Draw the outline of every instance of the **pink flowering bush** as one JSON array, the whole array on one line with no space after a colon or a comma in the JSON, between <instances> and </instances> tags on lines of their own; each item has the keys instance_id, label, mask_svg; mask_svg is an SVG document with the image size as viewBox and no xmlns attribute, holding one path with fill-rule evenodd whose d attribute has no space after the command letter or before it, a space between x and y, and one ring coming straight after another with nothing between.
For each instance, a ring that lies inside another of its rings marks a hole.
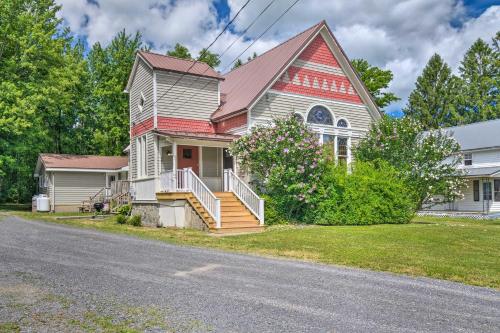
<instances>
[{"instance_id":1,"label":"pink flowering bush","mask_svg":"<svg viewBox=\"0 0 500 333\"><path fill-rule=\"evenodd\" d=\"M241 137L233 143L230 149L232 154L237 157L241 167L247 168L255 179L260 192L264 193L273 198L273 207L287 219L303 221L306 211L310 208L314 208L314 197L317 192L317 187L324 164L322 148L319 144L317 136L304 124L291 115L283 118L276 118L271 124L255 126L249 134Z\"/></svg>"},{"instance_id":2,"label":"pink flowering bush","mask_svg":"<svg viewBox=\"0 0 500 333\"><path fill-rule=\"evenodd\" d=\"M373 125L367 137L362 140L355 150L356 159L362 161L375 161L380 160L385 161L397 171L402 179L406 181L407 185L415 194L416 207L419 208L425 201L434 204L449 202L462 197L462 191L465 185L461 172L456 167L462 163L459 144L444 131L424 132L423 127L416 121L410 118L397 119L386 116L381 120Z\"/></svg>"}]
</instances>

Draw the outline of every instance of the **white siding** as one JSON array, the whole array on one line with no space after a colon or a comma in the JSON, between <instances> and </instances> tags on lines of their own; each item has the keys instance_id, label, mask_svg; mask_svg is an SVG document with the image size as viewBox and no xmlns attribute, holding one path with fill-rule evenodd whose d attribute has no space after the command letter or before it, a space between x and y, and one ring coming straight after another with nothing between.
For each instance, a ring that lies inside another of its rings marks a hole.
<instances>
[{"instance_id":1,"label":"white siding","mask_svg":"<svg viewBox=\"0 0 500 333\"><path fill-rule=\"evenodd\" d=\"M136 73L131 86L129 99L130 103L129 108L130 108L131 126L133 126L133 123L137 124L153 116L153 75L152 71L145 62L139 59ZM145 98L145 102L142 112L138 107L142 92Z\"/></svg>"},{"instance_id":2,"label":"white siding","mask_svg":"<svg viewBox=\"0 0 500 333\"><path fill-rule=\"evenodd\" d=\"M169 91L167 90L183 75L181 74L166 72L156 72L158 102L157 107L158 116L190 119L209 120L211 115L218 107L218 80L215 79L186 75Z\"/></svg>"},{"instance_id":3,"label":"white siding","mask_svg":"<svg viewBox=\"0 0 500 333\"><path fill-rule=\"evenodd\" d=\"M55 172L55 205L77 205L81 204L83 200L88 200L90 196L94 195L106 185L106 180L105 173L85 172Z\"/></svg>"},{"instance_id":4,"label":"white siding","mask_svg":"<svg viewBox=\"0 0 500 333\"><path fill-rule=\"evenodd\" d=\"M491 150L475 151L471 151L472 155L472 166L469 167L486 167L499 166L500 168L500 149L493 149Z\"/></svg>"},{"instance_id":5,"label":"white siding","mask_svg":"<svg viewBox=\"0 0 500 333\"><path fill-rule=\"evenodd\" d=\"M146 134L146 148L147 170L147 176L151 177L156 175L155 174L155 150L154 133L150 132Z\"/></svg>"},{"instance_id":6,"label":"white siding","mask_svg":"<svg viewBox=\"0 0 500 333\"><path fill-rule=\"evenodd\" d=\"M347 119L352 129L359 129L368 130L373 120L368 110L365 106L359 106L316 98L287 94L278 93L270 90L252 109L250 114L252 125L265 123L272 120L275 117L284 116L293 112L301 114L306 120L306 115L308 111L313 105L318 104L324 105L330 109L334 115L335 121L341 118Z\"/></svg>"}]
</instances>

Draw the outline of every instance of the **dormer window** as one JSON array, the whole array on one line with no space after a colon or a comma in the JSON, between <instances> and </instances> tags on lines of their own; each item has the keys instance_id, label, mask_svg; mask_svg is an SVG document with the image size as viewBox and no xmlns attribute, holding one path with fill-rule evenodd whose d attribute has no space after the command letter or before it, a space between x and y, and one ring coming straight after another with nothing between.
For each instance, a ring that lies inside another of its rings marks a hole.
<instances>
[{"instance_id":1,"label":"dormer window","mask_svg":"<svg viewBox=\"0 0 500 333\"><path fill-rule=\"evenodd\" d=\"M139 111L142 112L145 104L146 100L142 92L141 92L139 101L138 106Z\"/></svg>"},{"instance_id":2,"label":"dormer window","mask_svg":"<svg viewBox=\"0 0 500 333\"><path fill-rule=\"evenodd\" d=\"M471 166L472 164L472 153L465 153L464 156L464 165L467 166Z\"/></svg>"}]
</instances>

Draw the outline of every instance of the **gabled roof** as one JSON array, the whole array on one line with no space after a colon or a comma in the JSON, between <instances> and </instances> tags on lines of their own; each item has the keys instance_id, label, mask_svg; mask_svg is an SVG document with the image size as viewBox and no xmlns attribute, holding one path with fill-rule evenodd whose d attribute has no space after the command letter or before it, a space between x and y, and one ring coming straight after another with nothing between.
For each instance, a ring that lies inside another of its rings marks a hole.
<instances>
[{"instance_id":1,"label":"gabled roof","mask_svg":"<svg viewBox=\"0 0 500 333\"><path fill-rule=\"evenodd\" d=\"M500 147L500 119L480 122L471 124L446 128L442 129L444 131L454 138L460 145L462 150L469 150L484 149L496 147Z\"/></svg>"},{"instance_id":2,"label":"gabled roof","mask_svg":"<svg viewBox=\"0 0 500 333\"><path fill-rule=\"evenodd\" d=\"M141 50L137 52L136 57L125 91L128 91L132 82L133 77L136 71L138 61L143 60L151 69L156 70L169 71L177 73L187 74L221 80L225 79L211 67L205 63L196 61L194 60L182 59L174 57Z\"/></svg>"},{"instance_id":3,"label":"gabled roof","mask_svg":"<svg viewBox=\"0 0 500 333\"><path fill-rule=\"evenodd\" d=\"M87 169L91 170L95 169L104 170L118 170L128 165L128 157L118 156L108 156L86 155L55 154L54 154L39 154L39 160L46 169Z\"/></svg>"},{"instance_id":4,"label":"gabled roof","mask_svg":"<svg viewBox=\"0 0 500 333\"><path fill-rule=\"evenodd\" d=\"M221 107L212 114L212 120L217 121L234 114L248 110L273 83L324 27L327 33L331 37L331 41L334 45L332 52L336 53L340 64L359 92L362 99L367 105L370 111L374 117L380 117L381 114L372 97L354 69L347 57L324 20L317 24L237 68L224 75L225 80L220 84L221 94L224 98Z\"/></svg>"},{"instance_id":5,"label":"gabled roof","mask_svg":"<svg viewBox=\"0 0 500 333\"><path fill-rule=\"evenodd\" d=\"M320 22L312 27L297 35L237 68L224 75L225 79L221 84L221 94L225 94L225 103L212 115L212 119L216 120L244 109L247 109L252 103L273 80L279 72L285 68L291 60L319 30L324 22Z\"/></svg>"}]
</instances>

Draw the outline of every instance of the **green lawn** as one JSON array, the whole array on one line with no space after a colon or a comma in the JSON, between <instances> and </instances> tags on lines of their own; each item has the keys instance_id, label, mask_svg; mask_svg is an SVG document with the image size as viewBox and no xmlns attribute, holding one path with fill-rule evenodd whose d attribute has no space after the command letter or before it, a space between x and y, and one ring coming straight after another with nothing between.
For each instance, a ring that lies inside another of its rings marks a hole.
<instances>
[{"instance_id":1,"label":"green lawn","mask_svg":"<svg viewBox=\"0 0 500 333\"><path fill-rule=\"evenodd\" d=\"M282 226L270 227L265 233L222 237L217 237L193 230L137 227L118 225L111 219L101 220L54 220L54 215L33 214L26 212L16 212L17 215L32 219L42 219L59 223L158 240L179 244L209 247L241 252L301 259L324 263L351 266L418 276L424 276L455 281L500 289L500 220L475 220L455 218L418 217L410 224L402 225L350 226Z\"/></svg>"}]
</instances>

